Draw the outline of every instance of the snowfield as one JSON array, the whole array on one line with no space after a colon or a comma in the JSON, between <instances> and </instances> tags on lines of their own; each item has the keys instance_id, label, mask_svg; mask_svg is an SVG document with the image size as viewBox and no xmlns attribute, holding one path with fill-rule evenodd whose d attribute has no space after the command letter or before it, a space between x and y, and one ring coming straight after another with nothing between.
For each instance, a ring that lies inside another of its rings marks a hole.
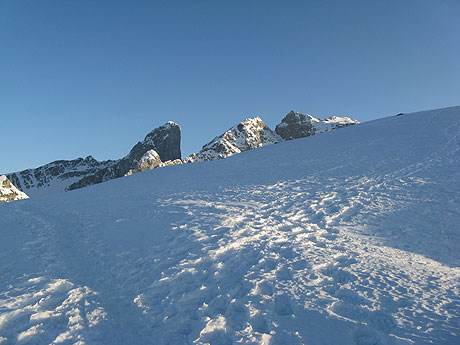
<instances>
[{"instance_id":1,"label":"snowfield","mask_svg":"<svg viewBox=\"0 0 460 345\"><path fill-rule=\"evenodd\" d=\"M256 149L223 160L166 167L141 173L71 192L51 195L0 205L0 344L321 344L325 345L460 344L460 106L385 118L313 136Z\"/></svg>"}]
</instances>

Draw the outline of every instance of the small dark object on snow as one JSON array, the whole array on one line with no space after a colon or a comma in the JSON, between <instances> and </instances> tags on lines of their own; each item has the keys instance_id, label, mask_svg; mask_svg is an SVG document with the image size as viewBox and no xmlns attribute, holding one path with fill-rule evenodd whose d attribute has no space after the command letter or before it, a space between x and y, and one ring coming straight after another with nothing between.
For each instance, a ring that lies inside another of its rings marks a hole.
<instances>
[{"instance_id":1,"label":"small dark object on snow","mask_svg":"<svg viewBox=\"0 0 460 345\"><path fill-rule=\"evenodd\" d=\"M404 115L404 113L399 113L395 116L400 116Z\"/></svg>"}]
</instances>

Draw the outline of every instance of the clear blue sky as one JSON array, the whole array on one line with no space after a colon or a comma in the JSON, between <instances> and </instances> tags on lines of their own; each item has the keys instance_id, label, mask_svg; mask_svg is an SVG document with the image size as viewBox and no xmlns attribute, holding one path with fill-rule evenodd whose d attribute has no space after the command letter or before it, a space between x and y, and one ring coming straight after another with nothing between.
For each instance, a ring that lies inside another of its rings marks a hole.
<instances>
[{"instance_id":1,"label":"clear blue sky","mask_svg":"<svg viewBox=\"0 0 460 345\"><path fill-rule=\"evenodd\" d=\"M34 167L59 159L71 159L92 155L98 160L121 158L152 129L171 119L182 126L182 150L184 155L197 151L207 142L246 117L258 115L272 128L292 109L318 116L345 115L364 121L397 113L460 105L460 0L312 1L180 1L0 0L0 114L2 133L0 174Z\"/></svg>"}]
</instances>

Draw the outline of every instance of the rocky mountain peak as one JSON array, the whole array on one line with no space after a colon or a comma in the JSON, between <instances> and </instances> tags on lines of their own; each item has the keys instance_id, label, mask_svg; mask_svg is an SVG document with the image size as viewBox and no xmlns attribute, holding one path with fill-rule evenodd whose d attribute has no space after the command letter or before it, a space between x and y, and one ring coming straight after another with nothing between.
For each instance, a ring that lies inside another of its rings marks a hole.
<instances>
[{"instance_id":1,"label":"rocky mountain peak","mask_svg":"<svg viewBox=\"0 0 460 345\"><path fill-rule=\"evenodd\" d=\"M172 121L168 121L167 123L153 130L147 134L143 142L141 143L143 148L148 148L144 153L150 149L154 149L159 155L162 161L165 161L179 159L181 158L180 142L181 138L181 129L179 125Z\"/></svg>"},{"instance_id":2,"label":"rocky mountain peak","mask_svg":"<svg viewBox=\"0 0 460 345\"><path fill-rule=\"evenodd\" d=\"M303 114L292 109L282 120L281 123L276 126L275 131L279 136L285 140L290 140L309 136L329 131L335 129L352 125L359 123L358 121L347 117L332 116L323 120L308 114Z\"/></svg>"},{"instance_id":3,"label":"rocky mountain peak","mask_svg":"<svg viewBox=\"0 0 460 345\"><path fill-rule=\"evenodd\" d=\"M131 150L128 155L124 157L112 165L98 171L94 174L86 176L80 180L70 185L67 190L76 189L103 182L112 179L132 174L138 172L150 170L160 166L163 161L177 160L181 158L180 144L181 136L181 131L180 126L170 120L169 122L155 129L148 133L142 142L138 142Z\"/></svg>"},{"instance_id":4,"label":"rocky mountain peak","mask_svg":"<svg viewBox=\"0 0 460 345\"><path fill-rule=\"evenodd\" d=\"M226 158L236 153L240 153L251 149L275 143L282 140L278 135L268 128L260 117L256 116L256 117L246 119L235 126L234 126L221 135L215 138L204 146L198 153L195 153L184 159L185 163L200 161L206 161Z\"/></svg>"}]
</instances>

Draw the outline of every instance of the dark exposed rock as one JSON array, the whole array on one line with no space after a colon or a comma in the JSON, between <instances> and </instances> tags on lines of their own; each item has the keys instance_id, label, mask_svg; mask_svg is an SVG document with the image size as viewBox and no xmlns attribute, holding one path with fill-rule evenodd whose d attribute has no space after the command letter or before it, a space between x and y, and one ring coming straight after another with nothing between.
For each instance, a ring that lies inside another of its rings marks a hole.
<instances>
[{"instance_id":1,"label":"dark exposed rock","mask_svg":"<svg viewBox=\"0 0 460 345\"><path fill-rule=\"evenodd\" d=\"M344 117L332 116L323 120L319 119L307 114L303 114L296 111L290 111L283 119L281 123L276 126L275 131L279 136L285 140L290 140L309 136L329 131L335 129L352 125L359 123L359 122L348 117Z\"/></svg>"}]
</instances>

